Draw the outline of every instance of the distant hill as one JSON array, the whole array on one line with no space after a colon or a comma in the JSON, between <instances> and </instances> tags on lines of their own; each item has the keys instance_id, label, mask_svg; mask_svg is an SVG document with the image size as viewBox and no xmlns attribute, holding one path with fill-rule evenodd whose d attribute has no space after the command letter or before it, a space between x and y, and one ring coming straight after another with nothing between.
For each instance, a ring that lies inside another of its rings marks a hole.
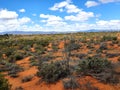
<instances>
[{"instance_id":1,"label":"distant hill","mask_svg":"<svg viewBox=\"0 0 120 90\"><path fill-rule=\"evenodd\" d=\"M90 29L92 30L79 31L71 31L63 32L51 31L47 32L41 31L10 31L4 32L0 32L1 35L6 34L18 34L16 35L23 34L54 34L67 33L71 33L84 32L111 32L120 31L120 30L100 30Z\"/></svg>"},{"instance_id":2,"label":"distant hill","mask_svg":"<svg viewBox=\"0 0 120 90\"><path fill-rule=\"evenodd\" d=\"M48 32L36 31L10 31L8 32L0 32L0 34L19 34L17 35L22 34L54 34L58 32Z\"/></svg>"}]
</instances>

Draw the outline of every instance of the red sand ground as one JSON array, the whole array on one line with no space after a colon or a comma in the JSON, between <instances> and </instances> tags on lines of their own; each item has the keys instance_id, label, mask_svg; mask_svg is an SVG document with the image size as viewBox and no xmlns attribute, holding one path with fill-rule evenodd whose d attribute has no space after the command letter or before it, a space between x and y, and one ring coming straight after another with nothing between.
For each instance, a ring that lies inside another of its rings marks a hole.
<instances>
[{"instance_id":1,"label":"red sand ground","mask_svg":"<svg viewBox=\"0 0 120 90\"><path fill-rule=\"evenodd\" d=\"M35 76L34 76L32 80L28 82L24 82L24 83L21 81L23 77L31 75L35 75L37 71L37 68L35 66L31 67L30 66L30 60L29 62L30 57L27 57L22 60L16 62L16 64L20 65L21 66L25 69L23 72L18 73L19 75L20 76L16 78L12 78L8 76L5 77L9 80L10 84L12 84L12 90L15 90L15 88L20 86L24 88L24 90L64 90L64 88L62 82L63 81L60 81L54 84L49 84L49 85L43 82L40 82L40 78L39 78ZM90 76L87 76L83 78L79 78L78 80L80 84L84 84L88 82L91 82L93 86L97 87L101 90L120 90L120 84L116 85L112 85L104 84L102 83ZM61 49L65 48L64 47L64 43L63 41L61 42L60 43L58 47ZM82 47L85 49L80 52L85 53L89 52L87 51L89 50L85 48L87 47ZM117 60L117 56L116 58L108 59L111 60L114 62L118 61ZM56 55L61 56L61 53L57 52L59 53L56 53ZM52 45L53 44L49 44L49 48L51 49ZM33 51L35 51L34 48L31 48L31 51L35 52ZM83 90L83 88L79 89L77 90ZM100 46L96 46L97 49ZM118 48L118 46L115 46L115 48ZM85 88L84 90L86 90Z\"/></svg>"}]
</instances>

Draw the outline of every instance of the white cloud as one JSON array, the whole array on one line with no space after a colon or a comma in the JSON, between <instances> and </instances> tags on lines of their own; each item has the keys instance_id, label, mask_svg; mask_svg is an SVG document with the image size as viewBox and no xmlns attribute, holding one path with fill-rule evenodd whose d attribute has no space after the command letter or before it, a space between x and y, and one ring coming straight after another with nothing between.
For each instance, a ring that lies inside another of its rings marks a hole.
<instances>
[{"instance_id":1,"label":"white cloud","mask_svg":"<svg viewBox=\"0 0 120 90\"><path fill-rule=\"evenodd\" d=\"M64 11L68 13L69 14L71 14L64 17L65 20L76 21L83 21L81 22L88 20L89 18L94 17L94 13L92 12L86 12L79 8L70 1L71 0L67 0L59 3L54 4L54 6L50 8L50 10L57 11L57 10L61 12L62 11ZM75 15L72 14L73 12L74 14Z\"/></svg>"},{"instance_id":2,"label":"white cloud","mask_svg":"<svg viewBox=\"0 0 120 90\"><path fill-rule=\"evenodd\" d=\"M85 4L85 6L89 7L87 8L99 5L99 3L94 1L87 1Z\"/></svg>"},{"instance_id":3,"label":"white cloud","mask_svg":"<svg viewBox=\"0 0 120 90\"><path fill-rule=\"evenodd\" d=\"M120 29L120 20L111 20L107 21L103 20L100 20L96 22L96 24L99 28L103 29L101 28L106 29Z\"/></svg>"},{"instance_id":4,"label":"white cloud","mask_svg":"<svg viewBox=\"0 0 120 90\"><path fill-rule=\"evenodd\" d=\"M53 15L51 15L47 14L49 15L41 14L40 15L41 18L45 18L49 20L47 21L62 21L63 19L61 17Z\"/></svg>"},{"instance_id":5,"label":"white cloud","mask_svg":"<svg viewBox=\"0 0 120 90\"><path fill-rule=\"evenodd\" d=\"M19 28L18 29L19 31L23 30L21 31L40 31L44 30L42 26L41 28L41 26L37 24L33 24L32 26L24 25L23 25Z\"/></svg>"},{"instance_id":6,"label":"white cloud","mask_svg":"<svg viewBox=\"0 0 120 90\"><path fill-rule=\"evenodd\" d=\"M18 18L18 14L14 11L9 11L5 9L4 10L0 10L0 31L5 31L16 30L22 26L20 25L24 25L32 21L31 20L31 19L27 17Z\"/></svg>"},{"instance_id":7,"label":"white cloud","mask_svg":"<svg viewBox=\"0 0 120 90\"><path fill-rule=\"evenodd\" d=\"M109 21L102 20L98 20L100 21L96 21L96 23L91 23L91 24L83 22L81 23L78 22L74 23L68 23L70 22L66 23L67 24L63 27L54 25L53 24L49 26L41 26L37 24L36 24L32 26L22 25L19 29L19 30L28 31L56 31L61 32L76 31L83 31L95 29L100 31L101 30L107 30L105 31L110 30L115 30L120 29L120 20L107 20Z\"/></svg>"},{"instance_id":8,"label":"white cloud","mask_svg":"<svg viewBox=\"0 0 120 90\"><path fill-rule=\"evenodd\" d=\"M85 6L89 8L90 7L99 6L97 5L104 4L117 2L120 2L120 0L100 0L96 1L90 0L91 1L87 1L85 4Z\"/></svg>"},{"instance_id":9,"label":"white cloud","mask_svg":"<svg viewBox=\"0 0 120 90\"><path fill-rule=\"evenodd\" d=\"M40 21L46 23L46 26L52 26L56 25L57 26L61 26L66 24L65 21L64 23L62 18L58 16L52 15L46 14L48 15L42 14L40 14L40 18L41 18L45 19Z\"/></svg>"},{"instance_id":10,"label":"white cloud","mask_svg":"<svg viewBox=\"0 0 120 90\"><path fill-rule=\"evenodd\" d=\"M120 2L120 0L98 0L102 3L109 3L116 2Z\"/></svg>"},{"instance_id":11,"label":"white cloud","mask_svg":"<svg viewBox=\"0 0 120 90\"><path fill-rule=\"evenodd\" d=\"M70 30L77 31L84 31L93 29L100 30L107 30L105 31L110 30L120 30L120 20L107 20L109 21L102 20L98 20L100 21L96 21L96 23L90 23L92 24L86 23L82 22L84 23L75 23L69 24L69 25ZM69 26L66 27L67 29L68 27Z\"/></svg>"},{"instance_id":12,"label":"white cloud","mask_svg":"<svg viewBox=\"0 0 120 90\"><path fill-rule=\"evenodd\" d=\"M82 10L80 9L76 6L73 4L72 3L70 0L67 0L59 3L55 3L53 7L49 8L50 10L57 11L57 10L61 12L66 11L68 13L77 13Z\"/></svg>"},{"instance_id":13,"label":"white cloud","mask_svg":"<svg viewBox=\"0 0 120 90\"><path fill-rule=\"evenodd\" d=\"M76 6L72 4L70 4L66 6L67 12L68 13L77 13L81 11L81 9L80 9Z\"/></svg>"},{"instance_id":14,"label":"white cloud","mask_svg":"<svg viewBox=\"0 0 120 90\"><path fill-rule=\"evenodd\" d=\"M18 19L18 22L21 24L27 23L31 21L31 19L27 17L23 17L23 18Z\"/></svg>"},{"instance_id":15,"label":"white cloud","mask_svg":"<svg viewBox=\"0 0 120 90\"><path fill-rule=\"evenodd\" d=\"M18 15L15 11L8 11L7 9L3 9L1 10L0 11L0 19L6 20L11 19L15 19L19 16Z\"/></svg>"},{"instance_id":16,"label":"white cloud","mask_svg":"<svg viewBox=\"0 0 120 90\"><path fill-rule=\"evenodd\" d=\"M25 9L20 9L19 12L24 13L25 11Z\"/></svg>"},{"instance_id":17,"label":"white cloud","mask_svg":"<svg viewBox=\"0 0 120 90\"><path fill-rule=\"evenodd\" d=\"M76 15L65 16L65 20L76 21L81 21L79 22L83 21L82 22L87 20L92 17L94 17L94 13L92 12L88 12L82 11L80 12Z\"/></svg>"},{"instance_id":18,"label":"white cloud","mask_svg":"<svg viewBox=\"0 0 120 90\"><path fill-rule=\"evenodd\" d=\"M70 2L67 0L68 1L64 1L59 3L55 3L53 7L49 8L49 9L54 11L59 10L68 5Z\"/></svg>"}]
</instances>

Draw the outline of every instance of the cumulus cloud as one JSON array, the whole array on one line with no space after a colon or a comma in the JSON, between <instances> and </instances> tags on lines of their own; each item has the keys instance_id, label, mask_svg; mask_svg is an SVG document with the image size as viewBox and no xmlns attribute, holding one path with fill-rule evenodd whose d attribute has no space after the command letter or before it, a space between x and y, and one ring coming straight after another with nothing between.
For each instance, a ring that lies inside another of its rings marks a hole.
<instances>
[{"instance_id":1,"label":"cumulus cloud","mask_svg":"<svg viewBox=\"0 0 120 90\"><path fill-rule=\"evenodd\" d=\"M99 6L97 5L110 3L116 2L120 2L120 0L99 0L97 1L87 1L85 4L85 6L89 8L90 7Z\"/></svg>"},{"instance_id":2,"label":"cumulus cloud","mask_svg":"<svg viewBox=\"0 0 120 90\"><path fill-rule=\"evenodd\" d=\"M62 21L62 18L58 16L52 15L47 14L47 15L44 14L40 14L40 17L43 18L47 18L49 22L50 21Z\"/></svg>"},{"instance_id":3,"label":"cumulus cloud","mask_svg":"<svg viewBox=\"0 0 120 90\"><path fill-rule=\"evenodd\" d=\"M41 18L45 19L40 21L46 23L46 26L50 26L54 25L58 26L65 25L67 23L63 22L63 19L62 18L58 16L52 15L46 14L48 15L44 14L40 14L40 18Z\"/></svg>"},{"instance_id":4,"label":"cumulus cloud","mask_svg":"<svg viewBox=\"0 0 120 90\"><path fill-rule=\"evenodd\" d=\"M107 21L103 20L100 20L96 22L96 24L99 28L104 29L120 29L120 20L111 20Z\"/></svg>"},{"instance_id":5,"label":"cumulus cloud","mask_svg":"<svg viewBox=\"0 0 120 90\"><path fill-rule=\"evenodd\" d=\"M1 19L4 20L15 19L19 16L18 15L15 11L8 11L7 9L3 9L1 10L0 11L0 21Z\"/></svg>"},{"instance_id":6,"label":"cumulus cloud","mask_svg":"<svg viewBox=\"0 0 120 90\"><path fill-rule=\"evenodd\" d=\"M21 31L40 31L44 30L43 27L42 28L39 24L35 24L30 26L26 25L23 25L19 28L18 29L19 31L23 30Z\"/></svg>"},{"instance_id":7,"label":"cumulus cloud","mask_svg":"<svg viewBox=\"0 0 120 90\"><path fill-rule=\"evenodd\" d=\"M54 11L58 11L57 10L61 12L66 11L68 13L77 13L82 10L80 9L76 6L73 4L72 3L70 0L67 0L59 3L55 3L54 6L53 6L50 8L49 9Z\"/></svg>"},{"instance_id":8,"label":"cumulus cloud","mask_svg":"<svg viewBox=\"0 0 120 90\"><path fill-rule=\"evenodd\" d=\"M59 3L54 4L54 6L50 8L49 9L54 11L59 10L64 7L68 5L70 3L66 1L64 1Z\"/></svg>"},{"instance_id":9,"label":"cumulus cloud","mask_svg":"<svg viewBox=\"0 0 120 90\"><path fill-rule=\"evenodd\" d=\"M116 2L120 2L120 0L98 0L102 3L109 3Z\"/></svg>"},{"instance_id":10,"label":"cumulus cloud","mask_svg":"<svg viewBox=\"0 0 120 90\"><path fill-rule=\"evenodd\" d=\"M23 24L27 23L31 21L31 19L27 17L23 17L23 18L18 19L19 24Z\"/></svg>"},{"instance_id":11,"label":"cumulus cloud","mask_svg":"<svg viewBox=\"0 0 120 90\"><path fill-rule=\"evenodd\" d=\"M94 13L93 12L89 12L83 11L83 10L79 8L75 5L69 0L67 0L62 2L56 3L52 6L54 7L49 8L50 10L57 11L57 10L61 12L62 11L64 11L68 13L70 15L65 16L64 18L65 20L74 21L81 21L79 22L83 21L82 22L87 20L92 17L94 17ZM74 12L74 16L73 14Z\"/></svg>"},{"instance_id":12,"label":"cumulus cloud","mask_svg":"<svg viewBox=\"0 0 120 90\"><path fill-rule=\"evenodd\" d=\"M94 1L88 1L85 3L85 7L86 5L89 9L89 7L93 7L99 5L99 3Z\"/></svg>"},{"instance_id":13,"label":"cumulus cloud","mask_svg":"<svg viewBox=\"0 0 120 90\"><path fill-rule=\"evenodd\" d=\"M24 13L25 11L25 9L20 9L19 12Z\"/></svg>"},{"instance_id":14,"label":"cumulus cloud","mask_svg":"<svg viewBox=\"0 0 120 90\"><path fill-rule=\"evenodd\" d=\"M82 22L87 20L92 17L94 17L94 13L92 12L88 12L82 11L80 12L76 15L65 16L65 20L76 21L82 21Z\"/></svg>"},{"instance_id":15,"label":"cumulus cloud","mask_svg":"<svg viewBox=\"0 0 120 90\"><path fill-rule=\"evenodd\" d=\"M5 31L16 30L21 27L21 25L27 24L27 23L31 22L31 19L27 17L18 18L18 14L14 11L9 11L5 9L1 9L3 10L0 10L0 31Z\"/></svg>"}]
</instances>

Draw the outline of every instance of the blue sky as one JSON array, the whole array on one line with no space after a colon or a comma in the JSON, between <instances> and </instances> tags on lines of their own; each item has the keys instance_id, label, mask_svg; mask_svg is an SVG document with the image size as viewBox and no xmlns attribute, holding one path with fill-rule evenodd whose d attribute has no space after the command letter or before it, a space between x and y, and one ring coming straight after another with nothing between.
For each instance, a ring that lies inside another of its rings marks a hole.
<instances>
[{"instance_id":1,"label":"blue sky","mask_svg":"<svg viewBox=\"0 0 120 90\"><path fill-rule=\"evenodd\" d=\"M11 31L62 31L60 32L68 31L83 31L91 29L96 29L101 30L105 29L106 30L112 29L117 30L115 29L120 29L120 0L0 0L0 32Z\"/></svg>"}]
</instances>

